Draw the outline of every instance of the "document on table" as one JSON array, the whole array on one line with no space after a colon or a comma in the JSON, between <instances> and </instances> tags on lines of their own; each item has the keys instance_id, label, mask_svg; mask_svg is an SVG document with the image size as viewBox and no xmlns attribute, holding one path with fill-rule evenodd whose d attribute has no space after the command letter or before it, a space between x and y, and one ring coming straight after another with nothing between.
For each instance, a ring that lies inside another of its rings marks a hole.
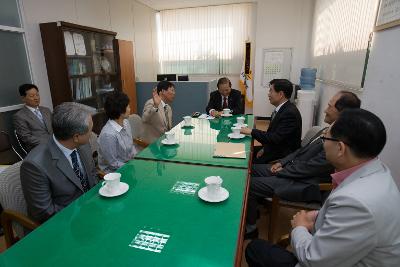
<instances>
[{"instance_id":1,"label":"document on table","mask_svg":"<svg viewBox=\"0 0 400 267\"><path fill-rule=\"evenodd\" d=\"M245 159L246 157L245 148L245 144L241 143L229 143L219 142L215 144L214 151L214 157L238 158Z\"/></svg>"},{"instance_id":2,"label":"document on table","mask_svg":"<svg viewBox=\"0 0 400 267\"><path fill-rule=\"evenodd\" d=\"M216 117L211 116L207 114L203 114L201 115L197 118L202 119L207 119L211 120L215 118Z\"/></svg>"}]
</instances>

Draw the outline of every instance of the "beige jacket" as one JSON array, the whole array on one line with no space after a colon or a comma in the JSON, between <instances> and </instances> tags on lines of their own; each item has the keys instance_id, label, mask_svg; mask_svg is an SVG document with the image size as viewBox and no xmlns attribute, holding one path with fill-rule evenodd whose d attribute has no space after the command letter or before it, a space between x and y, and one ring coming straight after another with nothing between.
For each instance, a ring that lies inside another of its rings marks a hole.
<instances>
[{"instance_id":1,"label":"beige jacket","mask_svg":"<svg viewBox=\"0 0 400 267\"><path fill-rule=\"evenodd\" d=\"M144 106L142 117L143 125L143 140L149 143L152 143L167 131L169 130L167 121L162 103L159 104L158 109L154 108L154 104L153 99L149 99ZM169 124L172 128L172 109L170 105L167 106Z\"/></svg>"}]
</instances>

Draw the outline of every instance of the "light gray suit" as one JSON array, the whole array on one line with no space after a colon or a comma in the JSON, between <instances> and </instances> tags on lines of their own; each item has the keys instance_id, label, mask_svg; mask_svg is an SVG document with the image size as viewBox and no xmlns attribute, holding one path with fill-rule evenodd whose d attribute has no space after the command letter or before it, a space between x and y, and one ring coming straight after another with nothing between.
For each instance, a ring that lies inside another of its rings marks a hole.
<instances>
[{"instance_id":1,"label":"light gray suit","mask_svg":"<svg viewBox=\"0 0 400 267\"><path fill-rule=\"evenodd\" d=\"M321 266L325 267L336 266L344 267L349 266L400 267L400 193L387 167L379 159L375 159L363 166L348 177L332 192L319 212L315 225L315 230L312 235L303 227L296 227L292 232L292 245L296 256L299 261L298 266Z\"/></svg>"},{"instance_id":2,"label":"light gray suit","mask_svg":"<svg viewBox=\"0 0 400 267\"><path fill-rule=\"evenodd\" d=\"M34 113L25 106L13 116L13 121L14 127L24 147L28 152L36 146L41 143L45 143L53 133L51 121L51 112L48 108L39 106L39 109L44 121L44 125Z\"/></svg>"},{"instance_id":3,"label":"light gray suit","mask_svg":"<svg viewBox=\"0 0 400 267\"><path fill-rule=\"evenodd\" d=\"M46 220L53 215L68 205L84 193L80 180L75 174L69 162L63 153L51 138L47 143L41 144L31 151L24 160L21 166L21 181L22 187L26 201L29 215L35 220L42 222ZM97 175L91 151L90 146L86 144L77 149L91 189L97 182Z\"/></svg>"},{"instance_id":4,"label":"light gray suit","mask_svg":"<svg viewBox=\"0 0 400 267\"><path fill-rule=\"evenodd\" d=\"M164 133L170 130L168 127L168 122L172 128L172 109L170 105L167 106L168 114L168 121L167 121L162 103L158 104L158 111L155 110L154 105L153 99L149 99L144 106L142 117L143 127L143 139L148 143L152 143Z\"/></svg>"}]
</instances>

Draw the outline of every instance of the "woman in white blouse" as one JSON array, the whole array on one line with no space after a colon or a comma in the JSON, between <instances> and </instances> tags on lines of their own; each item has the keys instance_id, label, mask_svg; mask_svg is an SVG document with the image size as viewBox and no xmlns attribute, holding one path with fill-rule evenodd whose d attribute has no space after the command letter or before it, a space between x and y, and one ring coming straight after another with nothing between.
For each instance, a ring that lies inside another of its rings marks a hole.
<instances>
[{"instance_id":1,"label":"woman in white blouse","mask_svg":"<svg viewBox=\"0 0 400 267\"><path fill-rule=\"evenodd\" d=\"M114 93L108 95L105 102L104 107L107 116L109 120L108 121L103 128L98 139L99 149L99 168L108 173L115 171L136 155L137 151L133 143L131 127L127 119L130 114L129 99L127 95L119 91L115 91Z\"/></svg>"}]
</instances>

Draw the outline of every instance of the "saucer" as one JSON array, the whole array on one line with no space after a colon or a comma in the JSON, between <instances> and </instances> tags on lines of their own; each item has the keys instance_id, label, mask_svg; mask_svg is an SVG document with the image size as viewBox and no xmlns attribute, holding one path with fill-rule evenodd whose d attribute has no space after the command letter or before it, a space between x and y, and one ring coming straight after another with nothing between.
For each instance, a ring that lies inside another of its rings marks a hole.
<instances>
[{"instance_id":1,"label":"saucer","mask_svg":"<svg viewBox=\"0 0 400 267\"><path fill-rule=\"evenodd\" d=\"M231 114L221 114L222 117L230 117L234 115Z\"/></svg>"},{"instance_id":2,"label":"saucer","mask_svg":"<svg viewBox=\"0 0 400 267\"><path fill-rule=\"evenodd\" d=\"M161 139L161 143L165 145L174 145L179 143L175 140L174 142L172 142L168 141L167 139L163 139L162 141Z\"/></svg>"},{"instance_id":3,"label":"saucer","mask_svg":"<svg viewBox=\"0 0 400 267\"><path fill-rule=\"evenodd\" d=\"M228 134L228 137L232 139L241 139L245 137L245 135L244 134L240 134L237 136L236 137L233 133L229 133L231 134Z\"/></svg>"},{"instance_id":4,"label":"saucer","mask_svg":"<svg viewBox=\"0 0 400 267\"><path fill-rule=\"evenodd\" d=\"M105 197L113 197L121 195L125 193L129 190L129 185L123 182L120 182L119 188L120 189L115 192L110 192L104 188L106 187L104 186L102 186L99 190L99 194Z\"/></svg>"},{"instance_id":5,"label":"saucer","mask_svg":"<svg viewBox=\"0 0 400 267\"><path fill-rule=\"evenodd\" d=\"M229 197L229 193L226 189L222 187L220 188L220 192L217 196L211 197L208 195L207 191L207 187L202 187L198 192L198 196L203 200L209 202L221 202L225 200Z\"/></svg>"},{"instance_id":6,"label":"saucer","mask_svg":"<svg viewBox=\"0 0 400 267\"><path fill-rule=\"evenodd\" d=\"M232 125L235 127L246 127L249 125L245 124L240 124L236 123Z\"/></svg>"}]
</instances>

